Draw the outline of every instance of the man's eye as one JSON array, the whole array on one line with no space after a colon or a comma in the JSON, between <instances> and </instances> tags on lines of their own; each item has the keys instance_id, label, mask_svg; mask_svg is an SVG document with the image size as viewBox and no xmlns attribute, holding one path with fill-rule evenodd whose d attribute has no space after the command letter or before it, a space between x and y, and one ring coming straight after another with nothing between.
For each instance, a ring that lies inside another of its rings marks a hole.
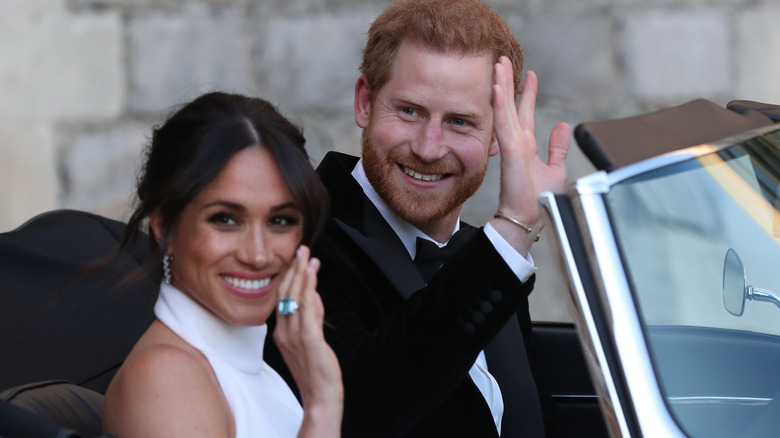
<instances>
[{"instance_id":1,"label":"man's eye","mask_svg":"<svg viewBox=\"0 0 780 438\"><path fill-rule=\"evenodd\" d=\"M453 124L458 126L462 126L466 125L467 122L463 119L459 118L454 118L452 122L453 122Z\"/></svg>"},{"instance_id":2,"label":"man's eye","mask_svg":"<svg viewBox=\"0 0 780 438\"><path fill-rule=\"evenodd\" d=\"M402 110L404 114L409 115L411 116L415 114L415 110L411 108L403 108Z\"/></svg>"}]
</instances>

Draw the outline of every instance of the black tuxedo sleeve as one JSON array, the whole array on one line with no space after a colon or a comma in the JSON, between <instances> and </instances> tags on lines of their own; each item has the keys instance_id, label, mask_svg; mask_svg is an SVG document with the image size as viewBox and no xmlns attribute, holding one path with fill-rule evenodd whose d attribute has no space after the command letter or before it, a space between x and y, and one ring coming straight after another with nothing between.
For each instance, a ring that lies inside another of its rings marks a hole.
<instances>
[{"instance_id":1,"label":"black tuxedo sleeve","mask_svg":"<svg viewBox=\"0 0 780 438\"><path fill-rule=\"evenodd\" d=\"M451 258L425 287L404 300L382 271L338 227L331 227L314 248L314 254L322 260L317 287L325 305L327 324L326 335L341 363L345 391L344 436L378 437L402 435L453 394L465 379L478 354L515 313L521 316L521 325L530 325L527 300L533 286L533 277L523 284L519 281L481 231Z\"/></svg>"}]
</instances>

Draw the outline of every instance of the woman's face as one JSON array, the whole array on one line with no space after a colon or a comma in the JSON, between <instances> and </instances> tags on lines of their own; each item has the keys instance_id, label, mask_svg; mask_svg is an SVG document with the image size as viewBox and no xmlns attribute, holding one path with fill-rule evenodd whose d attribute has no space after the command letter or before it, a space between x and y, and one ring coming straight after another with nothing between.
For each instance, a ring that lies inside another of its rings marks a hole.
<instances>
[{"instance_id":1,"label":"woman's face","mask_svg":"<svg viewBox=\"0 0 780 438\"><path fill-rule=\"evenodd\" d=\"M296 205L271 152L262 147L248 147L237 153L210 184L191 201L183 211L178 224L172 231L168 253L174 257L171 267L172 284L226 322L241 325L259 325L264 323L277 304L277 289L283 275L290 264L302 239L303 217Z\"/></svg>"}]
</instances>

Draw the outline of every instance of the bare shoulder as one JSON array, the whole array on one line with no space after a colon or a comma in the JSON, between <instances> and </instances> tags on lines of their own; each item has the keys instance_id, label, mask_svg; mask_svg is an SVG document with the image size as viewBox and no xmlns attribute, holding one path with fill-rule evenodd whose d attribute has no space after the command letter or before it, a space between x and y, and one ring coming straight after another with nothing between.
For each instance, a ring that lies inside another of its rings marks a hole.
<instances>
[{"instance_id":1,"label":"bare shoulder","mask_svg":"<svg viewBox=\"0 0 780 438\"><path fill-rule=\"evenodd\" d=\"M207 360L201 353L174 334L162 324L155 322L139 341L115 376L107 390L104 409L104 431L124 437L173 437L182 436L193 437L202 436L217 437L234 435L234 429L232 415L216 378Z\"/></svg>"}]
</instances>

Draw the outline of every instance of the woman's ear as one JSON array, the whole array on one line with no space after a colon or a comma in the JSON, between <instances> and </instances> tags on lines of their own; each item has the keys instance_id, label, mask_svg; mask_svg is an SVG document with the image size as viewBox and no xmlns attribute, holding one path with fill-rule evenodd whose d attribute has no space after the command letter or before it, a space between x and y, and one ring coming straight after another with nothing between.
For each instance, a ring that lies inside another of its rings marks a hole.
<instances>
[{"instance_id":1,"label":"woman's ear","mask_svg":"<svg viewBox=\"0 0 780 438\"><path fill-rule=\"evenodd\" d=\"M157 243L160 244L163 235L162 222L162 218L157 210L149 215L149 220L150 228L152 232Z\"/></svg>"}]
</instances>

